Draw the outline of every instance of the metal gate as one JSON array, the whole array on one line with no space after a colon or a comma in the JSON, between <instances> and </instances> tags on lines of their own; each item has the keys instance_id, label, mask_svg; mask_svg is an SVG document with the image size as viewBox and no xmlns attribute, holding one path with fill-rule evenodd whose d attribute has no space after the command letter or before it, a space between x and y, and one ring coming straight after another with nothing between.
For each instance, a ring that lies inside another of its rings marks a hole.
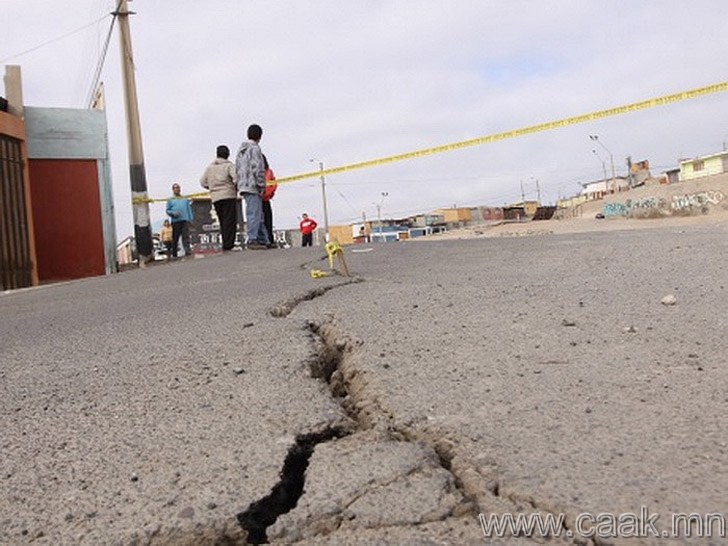
<instances>
[{"instance_id":1,"label":"metal gate","mask_svg":"<svg viewBox=\"0 0 728 546\"><path fill-rule=\"evenodd\" d=\"M24 163L21 153L21 141L4 135L0 134L0 275L3 290L26 287L32 285L32 262L29 249L26 201L23 174Z\"/></svg>"}]
</instances>

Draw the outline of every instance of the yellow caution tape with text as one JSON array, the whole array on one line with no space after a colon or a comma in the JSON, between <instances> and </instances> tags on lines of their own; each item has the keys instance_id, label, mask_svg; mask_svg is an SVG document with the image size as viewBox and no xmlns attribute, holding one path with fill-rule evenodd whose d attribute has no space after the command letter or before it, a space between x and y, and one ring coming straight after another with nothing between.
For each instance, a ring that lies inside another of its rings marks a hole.
<instances>
[{"instance_id":1,"label":"yellow caution tape with text","mask_svg":"<svg viewBox=\"0 0 728 546\"><path fill-rule=\"evenodd\" d=\"M351 164L279 178L274 182L278 184L289 183L322 176L342 173L447 152L545 131L641 110L665 105L717 93L728 91L728 82L721 82L712 85L672 94L598 111L484 136L453 143ZM132 202L153 202L166 201L166 199L139 199ZM191 198L208 195L208 193L187 195Z\"/></svg>"}]
</instances>

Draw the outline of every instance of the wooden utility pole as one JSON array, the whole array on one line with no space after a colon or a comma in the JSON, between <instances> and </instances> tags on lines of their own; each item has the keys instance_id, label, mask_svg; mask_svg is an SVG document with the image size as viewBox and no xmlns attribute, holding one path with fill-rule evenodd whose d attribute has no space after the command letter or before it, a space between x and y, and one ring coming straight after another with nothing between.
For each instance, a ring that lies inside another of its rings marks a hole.
<instances>
[{"instance_id":1,"label":"wooden utility pole","mask_svg":"<svg viewBox=\"0 0 728 546\"><path fill-rule=\"evenodd\" d=\"M130 178L134 227L134 233L141 268L151 259L153 250L148 193L143 152L138 104L134 70L134 64L129 23L129 15L134 13L128 10L127 0L119 0L118 11L113 14L118 16L119 22L121 44L122 66L124 82L125 109L126 113L130 171Z\"/></svg>"}]
</instances>

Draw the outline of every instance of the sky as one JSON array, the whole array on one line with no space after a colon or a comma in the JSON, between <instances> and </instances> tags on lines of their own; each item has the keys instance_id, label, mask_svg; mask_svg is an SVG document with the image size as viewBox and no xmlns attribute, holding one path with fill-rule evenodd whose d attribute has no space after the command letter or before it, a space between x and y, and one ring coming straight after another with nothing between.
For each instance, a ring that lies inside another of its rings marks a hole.
<instances>
[{"instance_id":1,"label":"sky","mask_svg":"<svg viewBox=\"0 0 728 546\"><path fill-rule=\"evenodd\" d=\"M180 182L184 194L200 192L199 178L221 143L236 151L251 123L259 123L264 131L261 147L279 178L314 171L320 162L330 168L475 138L727 81L728 3L723 0L555 0L547 2L532 0L246 0L132 0L131 29L149 196L161 199L171 194L171 183ZM540 197L545 204L578 193L583 183L610 176L612 157L617 175L626 175L626 158L649 160L653 175L677 166L679 160L722 151L728 140L728 92L474 147L325 177L330 224L376 218L378 204L383 218L395 218L452 206L500 205ZM111 23L115 0L78 0L62 3L45 0L0 0L0 65L21 65L26 106L86 108L94 75ZM117 238L133 233L118 29L115 25L101 74L105 89ZM273 202L275 228L295 227L303 211L323 221L321 185L316 177L280 186ZM155 225L163 218L163 204L150 208Z\"/></svg>"}]
</instances>

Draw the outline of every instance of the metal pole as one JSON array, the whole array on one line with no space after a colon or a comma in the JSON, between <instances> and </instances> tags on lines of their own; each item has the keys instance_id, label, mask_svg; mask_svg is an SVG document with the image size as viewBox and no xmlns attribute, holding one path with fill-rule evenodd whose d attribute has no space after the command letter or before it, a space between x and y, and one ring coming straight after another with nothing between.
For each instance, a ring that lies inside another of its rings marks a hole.
<instances>
[{"instance_id":1,"label":"metal pole","mask_svg":"<svg viewBox=\"0 0 728 546\"><path fill-rule=\"evenodd\" d=\"M376 205L377 207L378 220L379 230L380 242L384 242L384 240L382 234L381 207L385 198L388 196L388 192L381 192L381 198L380 202Z\"/></svg>"},{"instance_id":2,"label":"metal pole","mask_svg":"<svg viewBox=\"0 0 728 546\"><path fill-rule=\"evenodd\" d=\"M616 181L615 170L612 152L600 141L598 135L589 135L591 140L597 142L609 155L610 159L612 179L611 180L612 191L614 191L616 185ZM606 181L606 175L605 178Z\"/></svg>"},{"instance_id":3,"label":"metal pole","mask_svg":"<svg viewBox=\"0 0 728 546\"><path fill-rule=\"evenodd\" d=\"M381 211L381 203L377 205L378 227L380 242L382 242L382 232Z\"/></svg>"},{"instance_id":4,"label":"metal pole","mask_svg":"<svg viewBox=\"0 0 728 546\"><path fill-rule=\"evenodd\" d=\"M151 259L153 250L146 176L145 171L138 104L134 71L134 65L128 16L133 13L128 10L127 0L119 0L119 9L115 14L119 19L124 90L130 170L130 178L135 239L139 256L139 263L142 268Z\"/></svg>"},{"instance_id":5,"label":"metal pole","mask_svg":"<svg viewBox=\"0 0 728 546\"><path fill-rule=\"evenodd\" d=\"M612 153L610 151L609 156L610 154L611 172L612 177L611 184L611 191L614 192L615 190L616 183L615 176L615 169L613 157Z\"/></svg>"},{"instance_id":6,"label":"metal pole","mask_svg":"<svg viewBox=\"0 0 728 546\"><path fill-rule=\"evenodd\" d=\"M325 188L325 175L321 174L320 178L321 182L321 186L322 194L324 217L325 235L325 242L328 242L329 238L329 221L327 203L326 193ZM319 166L321 171L323 174L324 166L323 161L319 161Z\"/></svg>"},{"instance_id":7,"label":"metal pole","mask_svg":"<svg viewBox=\"0 0 728 546\"><path fill-rule=\"evenodd\" d=\"M600 161L602 166L603 174L603 179L605 183L605 190L606 188L607 180L607 176L605 164L604 160L601 157L595 149L591 150Z\"/></svg>"},{"instance_id":8,"label":"metal pole","mask_svg":"<svg viewBox=\"0 0 728 546\"><path fill-rule=\"evenodd\" d=\"M522 199L522 204L525 208L525 194L524 189L523 182L524 181L520 180L521 193Z\"/></svg>"},{"instance_id":9,"label":"metal pole","mask_svg":"<svg viewBox=\"0 0 728 546\"><path fill-rule=\"evenodd\" d=\"M324 219L325 239L324 244L328 243L329 235L329 226L328 211L326 194L325 187L325 177L323 173L324 169L324 162L313 158L308 160L313 163L318 162L319 168L321 172L320 178L321 184L323 207Z\"/></svg>"}]
</instances>

